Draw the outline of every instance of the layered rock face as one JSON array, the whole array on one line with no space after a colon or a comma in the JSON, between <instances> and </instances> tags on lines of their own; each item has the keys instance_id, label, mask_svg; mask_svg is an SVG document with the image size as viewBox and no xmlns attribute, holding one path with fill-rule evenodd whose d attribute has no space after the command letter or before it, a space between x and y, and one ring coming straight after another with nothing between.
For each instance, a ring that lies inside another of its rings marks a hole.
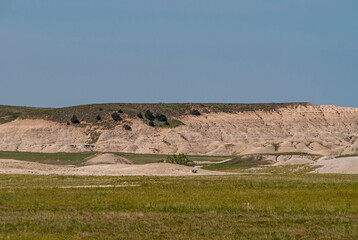
<instances>
[{"instance_id":1,"label":"layered rock face","mask_svg":"<svg viewBox=\"0 0 358 240\"><path fill-rule=\"evenodd\" d=\"M301 106L281 108L275 111L250 111L238 113L210 113L199 116L186 115L179 118L184 124L175 128L154 128L147 125L140 119L127 119L132 124L132 131L125 130L120 124L113 129L102 129L95 126L89 126L85 128L70 126L43 120L18 120L0 125L0 150L5 151L64 152L77 151L124 152L145 153L160 153L169 154L178 153L216 155L229 155L233 153L242 154L288 152L302 152L325 155L333 155L358 153L358 108L346 108L329 105L319 106L310 104L306 106Z\"/></svg>"}]
</instances>

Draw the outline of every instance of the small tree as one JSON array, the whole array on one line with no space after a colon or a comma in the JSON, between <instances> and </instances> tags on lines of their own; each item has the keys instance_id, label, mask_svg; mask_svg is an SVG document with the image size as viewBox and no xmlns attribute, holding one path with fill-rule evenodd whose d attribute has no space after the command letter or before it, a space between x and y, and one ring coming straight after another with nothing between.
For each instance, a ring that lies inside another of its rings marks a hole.
<instances>
[{"instance_id":1,"label":"small tree","mask_svg":"<svg viewBox=\"0 0 358 240\"><path fill-rule=\"evenodd\" d=\"M96 118L97 121L100 121L102 119L100 115L98 114Z\"/></svg>"},{"instance_id":2,"label":"small tree","mask_svg":"<svg viewBox=\"0 0 358 240\"><path fill-rule=\"evenodd\" d=\"M126 130L131 131L132 129L129 125L125 124L124 126L123 124L123 128Z\"/></svg>"},{"instance_id":3,"label":"small tree","mask_svg":"<svg viewBox=\"0 0 358 240\"><path fill-rule=\"evenodd\" d=\"M122 109L120 109L119 108L118 113L123 113Z\"/></svg>"},{"instance_id":4,"label":"small tree","mask_svg":"<svg viewBox=\"0 0 358 240\"><path fill-rule=\"evenodd\" d=\"M115 112L116 113L114 113L111 115L113 120L116 121L121 121L122 119L119 115L119 114Z\"/></svg>"},{"instance_id":5,"label":"small tree","mask_svg":"<svg viewBox=\"0 0 358 240\"><path fill-rule=\"evenodd\" d=\"M139 118L143 119L143 117L142 113L138 113L137 116Z\"/></svg>"},{"instance_id":6,"label":"small tree","mask_svg":"<svg viewBox=\"0 0 358 240\"><path fill-rule=\"evenodd\" d=\"M78 116L74 115L71 117L71 122L74 124L79 124L80 122L77 117Z\"/></svg>"},{"instance_id":7,"label":"small tree","mask_svg":"<svg viewBox=\"0 0 358 240\"><path fill-rule=\"evenodd\" d=\"M148 110L145 112L145 116L148 120L153 121L155 118L153 114L153 113L150 112L150 110Z\"/></svg>"},{"instance_id":8,"label":"small tree","mask_svg":"<svg viewBox=\"0 0 358 240\"><path fill-rule=\"evenodd\" d=\"M191 112L192 115L195 115L198 116L202 114L196 109L193 109Z\"/></svg>"},{"instance_id":9,"label":"small tree","mask_svg":"<svg viewBox=\"0 0 358 240\"><path fill-rule=\"evenodd\" d=\"M164 124L168 126L169 125L170 125L168 121L167 122L166 120Z\"/></svg>"},{"instance_id":10,"label":"small tree","mask_svg":"<svg viewBox=\"0 0 358 240\"><path fill-rule=\"evenodd\" d=\"M152 120L149 121L149 126L154 127L155 127L154 121Z\"/></svg>"}]
</instances>

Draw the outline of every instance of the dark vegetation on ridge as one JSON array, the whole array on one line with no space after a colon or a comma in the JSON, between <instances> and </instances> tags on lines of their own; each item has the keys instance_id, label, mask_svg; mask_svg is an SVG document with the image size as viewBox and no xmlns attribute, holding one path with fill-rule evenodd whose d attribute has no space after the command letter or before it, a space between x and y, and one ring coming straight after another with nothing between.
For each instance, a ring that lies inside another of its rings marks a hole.
<instances>
[{"instance_id":1,"label":"dark vegetation on ridge","mask_svg":"<svg viewBox=\"0 0 358 240\"><path fill-rule=\"evenodd\" d=\"M69 121L75 114L80 122L92 123L96 123L100 120L113 120L111 115L115 113L124 118L124 117L133 118L142 118L148 109L153 115L165 116L169 119L185 115L193 114L193 110L197 111L202 114L212 112L218 112L233 113L251 111L276 111L280 108L304 106L312 105L309 103L268 103L258 104L216 103L109 103L107 104L96 104L84 105L60 108L38 108L28 107L8 106L0 105L0 123L8 122L18 118L27 119L42 119L65 123ZM99 115L101 119L98 118Z\"/></svg>"}]
</instances>

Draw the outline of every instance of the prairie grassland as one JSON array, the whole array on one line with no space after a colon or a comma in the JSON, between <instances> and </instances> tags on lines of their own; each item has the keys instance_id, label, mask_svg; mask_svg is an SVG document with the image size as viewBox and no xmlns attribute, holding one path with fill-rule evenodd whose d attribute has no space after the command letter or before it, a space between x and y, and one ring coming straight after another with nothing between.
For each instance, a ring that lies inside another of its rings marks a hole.
<instances>
[{"instance_id":1,"label":"prairie grassland","mask_svg":"<svg viewBox=\"0 0 358 240\"><path fill-rule=\"evenodd\" d=\"M358 239L358 176L304 174L300 175L246 175L224 176L168 177L97 177L0 175L0 238L8 239ZM88 185L128 185L128 187L86 188L61 188L65 186L85 186Z\"/></svg>"}]
</instances>

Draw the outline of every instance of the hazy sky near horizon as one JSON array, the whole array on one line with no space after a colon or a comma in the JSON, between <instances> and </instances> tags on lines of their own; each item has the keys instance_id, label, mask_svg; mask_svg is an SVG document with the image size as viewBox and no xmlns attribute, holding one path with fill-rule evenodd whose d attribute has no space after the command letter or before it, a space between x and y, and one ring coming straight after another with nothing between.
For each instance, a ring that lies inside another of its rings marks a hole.
<instances>
[{"instance_id":1,"label":"hazy sky near horizon","mask_svg":"<svg viewBox=\"0 0 358 240\"><path fill-rule=\"evenodd\" d=\"M61 0L0 0L0 104L53 107L95 103L118 102L227 102L240 103L263 102L311 102L317 104L331 104L358 107L358 0L276 0L272 1L262 0L116 0Z\"/></svg>"}]
</instances>

